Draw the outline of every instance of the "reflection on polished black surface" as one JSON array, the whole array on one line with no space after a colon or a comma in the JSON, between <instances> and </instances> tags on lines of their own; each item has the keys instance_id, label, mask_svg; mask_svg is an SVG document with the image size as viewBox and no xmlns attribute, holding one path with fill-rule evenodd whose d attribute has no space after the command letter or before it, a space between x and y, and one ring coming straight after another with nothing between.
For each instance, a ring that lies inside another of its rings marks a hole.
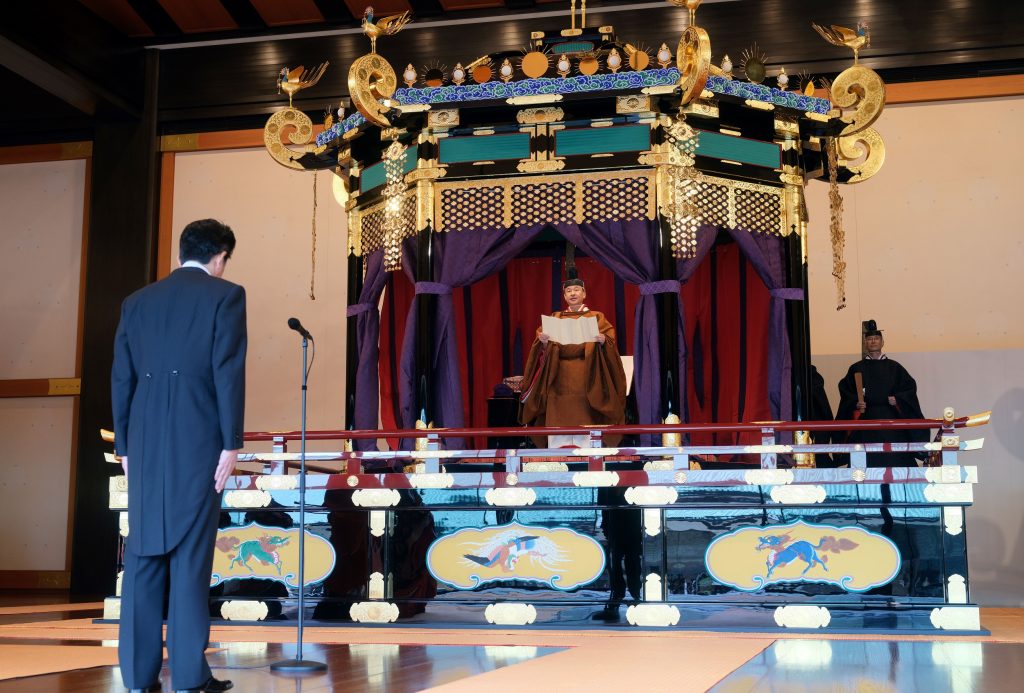
<instances>
[{"instance_id":1,"label":"reflection on polished black surface","mask_svg":"<svg viewBox=\"0 0 1024 693\"><path fill-rule=\"evenodd\" d=\"M849 640L779 640L712 688L713 693L824 691L873 691L880 692L915 691L969 693L1020 690L1020 682L1024 676L1024 645L1014 643L853 641Z\"/></svg>"},{"instance_id":2,"label":"reflection on polished black surface","mask_svg":"<svg viewBox=\"0 0 1024 693\"><path fill-rule=\"evenodd\" d=\"M379 600L395 605L398 623L478 626L491 622L486 608L503 602L526 602L537 611L533 624L583 628L645 625L629 617L628 606L662 604L678 612L680 628L779 628L776 608L802 604L829 609L829 630L977 631L962 619L939 626L932 620L934 608L970 606L963 587L966 573L966 534L950 525L942 507L924 496L924 484L821 484L822 500L780 504L771 485L675 486L676 502L638 505L629 487L579 488L532 486L532 501L517 508L491 505L485 488L401 488L387 491L391 506L374 508L354 504L352 490L331 488L311 492L307 530L321 540L318 551L331 553L322 578L308 586L309 618L327 624L362 620L352 607ZM211 611L217 616L225 599L256 598L268 604L268 622L294 620L296 589L282 581L295 569L289 563L281 573L258 565L261 575L237 574L215 593ZM224 512L225 527L294 527L293 492L281 490L270 508Z\"/></svg>"},{"instance_id":3,"label":"reflection on polished black surface","mask_svg":"<svg viewBox=\"0 0 1024 693\"><path fill-rule=\"evenodd\" d=\"M233 680L234 690L246 693L308 692L327 693L334 691L349 693L410 693L557 652L562 648L515 646L473 646L365 644L338 645L304 644L304 657L328 663L326 674L302 678L290 678L271 674L268 664L294 655L294 646L257 642L211 644L219 650L207 654L215 678ZM124 691L117 667L96 667L68 672L0 682L0 689L6 693L37 693L41 691L61 691L65 693L120 693ZM166 663L160 677L166 691L172 685Z\"/></svg>"}]
</instances>

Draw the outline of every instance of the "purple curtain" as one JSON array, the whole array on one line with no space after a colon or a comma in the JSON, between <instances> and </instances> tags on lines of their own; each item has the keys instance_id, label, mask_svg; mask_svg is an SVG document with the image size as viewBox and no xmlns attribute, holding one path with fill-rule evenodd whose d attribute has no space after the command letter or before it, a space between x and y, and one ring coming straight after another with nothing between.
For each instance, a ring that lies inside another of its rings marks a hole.
<instances>
[{"instance_id":1,"label":"purple curtain","mask_svg":"<svg viewBox=\"0 0 1024 693\"><path fill-rule=\"evenodd\" d=\"M678 280L658 281L658 253L659 225L657 220L638 219L626 221L576 224L572 223L560 224L556 227L565 238L612 271L617 276L640 287L641 294L636 309L634 320L634 381L639 423L660 423L661 384L660 371L660 348L655 295L659 293L673 293L676 297L677 311L681 320L682 314ZM684 373L685 351L679 350L680 373ZM676 404L685 421L685 398ZM653 444L645 435L640 444ZM683 344L683 334L680 328L679 343Z\"/></svg>"},{"instance_id":2,"label":"purple curtain","mask_svg":"<svg viewBox=\"0 0 1024 693\"><path fill-rule=\"evenodd\" d=\"M451 428L464 425L463 405L454 310L451 292L453 288L467 286L498 271L527 247L543 227L539 225L520 229L479 229L432 234L434 282L415 282L416 297L407 318L405 337L402 347L400 374L400 402L403 426L413 428L420 412L414 412L415 394L415 342L418 325L417 302L419 296L430 293L438 297L432 323L433 349L431 406L434 426ZM454 439L445 439L450 448L460 444Z\"/></svg>"},{"instance_id":3,"label":"purple curtain","mask_svg":"<svg viewBox=\"0 0 1024 693\"><path fill-rule=\"evenodd\" d=\"M364 259L365 273L363 284L357 303L347 307L347 317L357 316L356 333L357 355L348 357L358 359L355 387L355 409L352 427L358 430L370 430L378 428L379 392L379 374L378 370L379 350L380 318L378 304L389 274L383 270L383 250L373 253ZM376 449L376 440L359 440L354 442L354 448L361 450Z\"/></svg>"},{"instance_id":4,"label":"purple curtain","mask_svg":"<svg viewBox=\"0 0 1024 693\"><path fill-rule=\"evenodd\" d=\"M769 351L768 355L769 375L768 391L772 418L780 420L792 420L792 365L786 321L785 300L804 300L803 290L786 288L785 257L784 240L778 236L751 232L741 229L727 229L770 292Z\"/></svg>"}]
</instances>

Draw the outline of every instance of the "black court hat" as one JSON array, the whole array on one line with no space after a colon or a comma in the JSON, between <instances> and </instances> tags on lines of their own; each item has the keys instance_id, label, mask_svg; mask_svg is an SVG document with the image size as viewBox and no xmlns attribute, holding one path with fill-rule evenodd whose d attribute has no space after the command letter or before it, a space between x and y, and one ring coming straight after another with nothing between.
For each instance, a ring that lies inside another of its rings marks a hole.
<instances>
[{"instance_id":1,"label":"black court hat","mask_svg":"<svg viewBox=\"0 0 1024 693\"><path fill-rule=\"evenodd\" d=\"M567 288L571 286L578 286L585 289L585 284L583 280L577 277L572 277L562 282L562 287L563 291Z\"/></svg>"},{"instance_id":2,"label":"black court hat","mask_svg":"<svg viewBox=\"0 0 1024 693\"><path fill-rule=\"evenodd\" d=\"M878 328L875 320L867 320L862 322L863 337L878 336L883 336L882 331Z\"/></svg>"}]
</instances>

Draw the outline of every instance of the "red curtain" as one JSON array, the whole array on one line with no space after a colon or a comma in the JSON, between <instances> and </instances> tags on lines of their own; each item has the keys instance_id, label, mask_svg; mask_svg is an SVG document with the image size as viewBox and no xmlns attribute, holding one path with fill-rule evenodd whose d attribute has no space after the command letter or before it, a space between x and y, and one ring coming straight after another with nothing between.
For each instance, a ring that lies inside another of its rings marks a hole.
<instances>
[{"instance_id":1,"label":"red curtain","mask_svg":"<svg viewBox=\"0 0 1024 693\"><path fill-rule=\"evenodd\" d=\"M504 377L519 374L531 345L542 314L548 314L561 307L561 263L549 257L514 259L504 270L471 286L453 290L466 426L484 428L487 424L487 400ZM395 407L397 400L397 365L405 329L405 319L412 304L414 287L404 274L395 271L389 279L384 295L380 337L381 427L386 430L398 428ZM633 312L640 293L636 286L622 285L620 301L616 304L616 279L609 270L590 258L581 257L576 260L579 275L587 284L587 306L604 313L615 326L625 354L632 354ZM480 449L486 447L486 439L480 435L472 444ZM520 368L516 368L514 355L518 350L521 355ZM508 330L503 330L502 319L508 313ZM616 313L621 313L625 324L616 324ZM398 440L389 441L393 448Z\"/></svg>"},{"instance_id":2,"label":"red curtain","mask_svg":"<svg viewBox=\"0 0 1024 693\"><path fill-rule=\"evenodd\" d=\"M768 365L767 361L770 294L752 266L744 257L735 243L715 246L681 290L686 315L687 375L690 421L694 423L765 421L771 419L768 398ZM699 434L690 437L693 444L760 444L759 434Z\"/></svg>"},{"instance_id":3,"label":"red curtain","mask_svg":"<svg viewBox=\"0 0 1024 693\"><path fill-rule=\"evenodd\" d=\"M717 245L681 291L686 311L687 373L689 410L691 422L726 422L770 420L767 387L767 355L770 294L750 263L746 261L736 244ZM487 401L502 378L513 374L517 330L523 361L530 348L541 316L560 308L561 263L549 257L514 259L505 270L469 287L453 290L467 427L487 426ZM389 279L384 295L380 339L381 426L385 431L398 428L395 408L398 358L404 337L405 319L412 303L415 288L402 272L394 272ZM632 355L634 311L639 294L637 286L624 284L617 303L615 279L611 272L590 258L576 258L580 277L586 281L588 307L602 311L615 325L625 355ZM693 444L759 444L758 434L691 436ZM471 444L479 448L487 447L485 438L477 437ZM503 314L508 316L508 330L502 330Z\"/></svg>"}]
</instances>

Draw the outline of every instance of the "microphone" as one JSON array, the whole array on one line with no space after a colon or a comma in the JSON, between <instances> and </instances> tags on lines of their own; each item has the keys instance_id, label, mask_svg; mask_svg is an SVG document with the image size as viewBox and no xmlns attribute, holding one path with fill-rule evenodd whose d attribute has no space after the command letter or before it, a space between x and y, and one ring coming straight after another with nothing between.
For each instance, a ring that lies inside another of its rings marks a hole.
<instances>
[{"instance_id":1,"label":"microphone","mask_svg":"<svg viewBox=\"0 0 1024 693\"><path fill-rule=\"evenodd\" d=\"M293 317L288 319L287 324L289 328L297 332L306 339L310 341L314 341L310 333L305 329L297 318Z\"/></svg>"}]
</instances>

